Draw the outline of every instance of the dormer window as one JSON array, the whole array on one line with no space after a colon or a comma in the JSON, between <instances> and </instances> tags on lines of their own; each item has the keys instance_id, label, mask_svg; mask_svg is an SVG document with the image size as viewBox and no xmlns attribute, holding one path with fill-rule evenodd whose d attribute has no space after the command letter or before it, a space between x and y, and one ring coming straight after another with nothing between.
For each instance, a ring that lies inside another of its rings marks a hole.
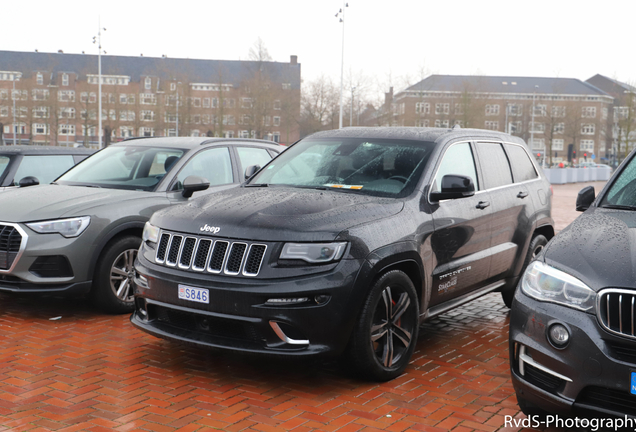
<instances>
[{"instance_id":1,"label":"dormer window","mask_svg":"<svg viewBox=\"0 0 636 432\"><path fill-rule=\"evenodd\" d=\"M64 73L62 76L62 85L64 86L68 86L69 84L69 78L68 74Z\"/></svg>"},{"instance_id":2,"label":"dormer window","mask_svg":"<svg viewBox=\"0 0 636 432\"><path fill-rule=\"evenodd\" d=\"M36 78L37 85L43 85L43 74L41 73L37 73Z\"/></svg>"},{"instance_id":3,"label":"dormer window","mask_svg":"<svg viewBox=\"0 0 636 432\"><path fill-rule=\"evenodd\" d=\"M152 81L150 77L146 77L145 80L145 89L151 89L151 87Z\"/></svg>"}]
</instances>

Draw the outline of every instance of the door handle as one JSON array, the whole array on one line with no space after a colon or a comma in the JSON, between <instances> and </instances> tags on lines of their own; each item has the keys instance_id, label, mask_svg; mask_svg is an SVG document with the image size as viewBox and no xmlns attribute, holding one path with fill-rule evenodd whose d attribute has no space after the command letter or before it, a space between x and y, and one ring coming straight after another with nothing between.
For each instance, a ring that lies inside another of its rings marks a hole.
<instances>
[{"instance_id":1,"label":"door handle","mask_svg":"<svg viewBox=\"0 0 636 432\"><path fill-rule=\"evenodd\" d=\"M487 201L481 201L477 204L476 208L480 209L484 209L489 206L490 206L490 203Z\"/></svg>"},{"instance_id":2,"label":"door handle","mask_svg":"<svg viewBox=\"0 0 636 432\"><path fill-rule=\"evenodd\" d=\"M528 196L528 192L522 191L518 193L517 197L522 199Z\"/></svg>"}]
</instances>

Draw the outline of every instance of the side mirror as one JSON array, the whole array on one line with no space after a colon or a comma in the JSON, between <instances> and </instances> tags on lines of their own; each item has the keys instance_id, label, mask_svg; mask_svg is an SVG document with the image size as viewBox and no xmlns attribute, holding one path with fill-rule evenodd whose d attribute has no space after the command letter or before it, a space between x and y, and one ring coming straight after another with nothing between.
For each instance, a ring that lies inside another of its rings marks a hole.
<instances>
[{"instance_id":1,"label":"side mirror","mask_svg":"<svg viewBox=\"0 0 636 432\"><path fill-rule=\"evenodd\" d=\"M593 186L587 186L579 191L576 202L576 211L582 212L588 209L591 205L595 199L595 190Z\"/></svg>"},{"instance_id":2,"label":"side mirror","mask_svg":"<svg viewBox=\"0 0 636 432\"><path fill-rule=\"evenodd\" d=\"M32 176L27 176L23 178L18 182L19 187L25 187L39 185L40 183L38 179L36 177Z\"/></svg>"},{"instance_id":3,"label":"side mirror","mask_svg":"<svg viewBox=\"0 0 636 432\"><path fill-rule=\"evenodd\" d=\"M192 175L185 178L183 182L183 189L182 196L186 198L190 198L194 192L205 190L209 188L210 184L208 180L202 177Z\"/></svg>"},{"instance_id":4,"label":"side mirror","mask_svg":"<svg viewBox=\"0 0 636 432\"><path fill-rule=\"evenodd\" d=\"M442 177L441 188L441 192L434 192L430 194L431 200L436 201L469 197L475 195L475 187L471 178L466 176L449 174Z\"/></svg>"},{"instance_id":5,"label":"side mirror","mask_svg":"<svg viewBox=\"0 0 636 432\"><path fill-rule=\"evenodd\" d=\"M249 179L251 177L258 172L261 168L259 165L250 165L252 166L248 166L245 171L245 180Z\"/></svg>"}]
</instances>

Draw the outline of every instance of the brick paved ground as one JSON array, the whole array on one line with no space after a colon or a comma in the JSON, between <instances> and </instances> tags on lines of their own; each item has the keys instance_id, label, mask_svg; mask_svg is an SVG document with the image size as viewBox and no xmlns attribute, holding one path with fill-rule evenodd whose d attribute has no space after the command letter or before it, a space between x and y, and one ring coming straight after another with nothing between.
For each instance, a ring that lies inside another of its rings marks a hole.
<instances>
[{"instance_id":1,"label":"brick paved ground","mask_svg":"<svg viewBox=\"0 0 636 432\"><path fill-rule=\"evenodd\" d=\"M102 315L83 301L43 296L20 296L0 294L0 431L159 431L323 431L513 431L519 429L503 428L506 414L522 420L509 378L507 341L508 331L508 311L498 294L492 294L426 323L422 328L412 363L402 377L383 384L361 382L350 378L333 362L288 362L199 350L160 340L133 329L126 316ZM576 193L583 185L554 186L557 227L579 215L573 210Z\"/></svg>"}]
</instances>

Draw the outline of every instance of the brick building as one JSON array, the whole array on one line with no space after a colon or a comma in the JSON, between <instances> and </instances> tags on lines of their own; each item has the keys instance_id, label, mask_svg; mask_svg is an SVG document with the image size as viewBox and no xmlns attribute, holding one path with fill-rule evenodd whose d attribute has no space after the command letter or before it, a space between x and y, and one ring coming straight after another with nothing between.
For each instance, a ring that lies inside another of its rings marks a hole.
<instances>
[{"instance_id":1,"label":"brick building","mask_svg":"<svg viewBox=\"0 0 636 432\"><path fill-rule=\"evenodd\" d=\"M432 75L394 95L390 92L385 96L387 102L376 118L376 124L427 127L451 127L456 124L466 127L504 131L523 138L539 158L551 163L575 159L579 161L607 159L611 149L611 134L608 130L609 111L615 99L609 94L589 83L574 79L558 78L503 77Z\"/></svg>"},{"instance_id":2,"label":"brick building","mask_svg":"<svg viewBox=\"0 0 636 432\"><path fill-rule=\"evenodd\" d=\"M300 111L300 65L292 55L289 63L265 61L235 61L134 57L102 55L102 123L105 144L136 136L200 136L249 137L268 139L286 144L292 143L300 137L297 122ZM16 143L72 145L79 143L98 148L98 101L99 89L98 60L97 55L0 51L0 131L3 143Z\"/></svg>"}]
</instances>

